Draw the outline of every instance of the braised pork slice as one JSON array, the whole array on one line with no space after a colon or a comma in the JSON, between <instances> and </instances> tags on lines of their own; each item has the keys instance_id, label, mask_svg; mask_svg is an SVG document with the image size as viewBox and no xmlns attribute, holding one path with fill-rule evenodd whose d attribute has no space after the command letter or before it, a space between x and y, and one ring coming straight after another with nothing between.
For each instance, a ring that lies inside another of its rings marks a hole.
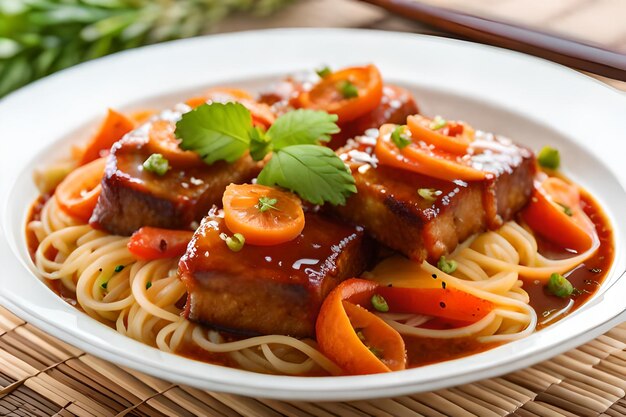
<instances>
[{"instance_id":1,"label":"braised pork slice","mask_svg":"<svg viewBox=\"0 0 626 417\"><path fill-rule=\"evenodd\" d=\"M149 135L152 123L170 123L173 130L174 123L180 116L180 112L165 112L154 120L131 132L113 146L106 167L102 183L102 191L90 221L93 226L117 235L129 235L143 226L149 226L174 229L192 229L208 212L213 205L221 205L221 199L226 186L232 183L246 183L260 172L261 166L247 155L231 165L221 161L208 166L189 151L183 153L182 158L169 160L170 168L163 176L145 170L142 163L154 153L158 153L159 149L154 147Z\"/></svg>"},{"instance_id":2,"label":"braised pork slice","mask_svg":"<svg viewBox=\"0 0 626 417\"><path fill-rule=\"evenodd\" d=\"M225 243L223 234L230 234L219 211L213 209L195 233L193 238L179 264L179 276L187 287L188 293L184 314L186 318L218 329L245 334L282 334L300 337L314 337L315 322L322 303L327 294L344 279L360 275L364 271L372 257L373 245L371 240L364 235L362 228L345 225L313 213L305 213L305 226L301 234L290 242L272 246L256 246L245 244L239 253L231 251Z\"/></svg>"},{"instance_id":3,"label":"braised pork slice","mask_svg":"<svg viewBox=\"0 0 626 417\"><path fill-rule=\"evenodd\" d=\"M362 225L375 239L410 258L419 262L425 259L436 261L441 256L452 252L458 244L473 234L490 229L496 229L509 220L525 205L530 197L535 169L535 158L530 150L515 145L506 139L480 133L480 143L491 149L475 155L476 160L489 165L489 170L495 174L491 179L473 182L440 180L397 168L378 165L374 154L375 138L360 137L337 152L347 162L355 179L358 192L350 197L345 205L331 208L340 217L353 224ZM424 198L418 193L419 189L433 190L432 198Z\"/></svg>"}]
</instances>

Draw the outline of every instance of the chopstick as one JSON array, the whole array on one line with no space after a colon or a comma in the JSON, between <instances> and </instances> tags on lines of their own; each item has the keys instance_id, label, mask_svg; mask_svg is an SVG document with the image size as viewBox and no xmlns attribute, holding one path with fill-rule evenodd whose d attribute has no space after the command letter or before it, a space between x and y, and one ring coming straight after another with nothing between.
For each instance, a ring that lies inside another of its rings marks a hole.
<instances>
[{"instance_id":1,"label":"chopstick","mask_svg":"<svg viewBox=\"0 0 626 417\"><path fill-rule=\"evenodd\" d=\"M568 66L618 80L626 81L626 55L613 51L581 42L554 34L528 28L523 26L492 20L418 2L409 0L360 0L368 3L382 7L401 16L428 24L439 29L459 35L469 39L526 53L550 60Z\"/></svg>"}]
</instances>

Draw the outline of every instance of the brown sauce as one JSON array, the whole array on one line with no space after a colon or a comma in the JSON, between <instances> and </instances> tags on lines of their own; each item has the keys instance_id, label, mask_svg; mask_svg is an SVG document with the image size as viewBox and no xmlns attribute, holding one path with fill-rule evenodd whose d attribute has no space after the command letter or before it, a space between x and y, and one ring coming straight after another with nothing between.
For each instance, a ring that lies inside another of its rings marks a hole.
<instances>
[{"instance_id":1,"label":"brown sauce","mask_svg":"<svg viewBox=\"0 0 626 417\"><path fill-rule=\"evenodd\" d=\"M600 246L596 254L576 268L571 273L567 274L567 278L577 290L573 298L574 304L569 314L587 301L598 289L611 265L614 257L613 236L611 227L597 202L586 192L581 192L581 199L584 211L594 224L600 240ZM523 289L527 291L530 297L530 304L535 310L538 316L538 330L544 327L541 323L553 314L567 306L570 298L560 298L549 293L546 289L544 284L533 280L523 279L524 283ZM571 257L572 253L536 236L539 247L539 252L546 257L553 259L559 259ZM567 313L551 321L550 324L554 323L567 315Z\"/></svg>"},{"instance_id":2,"label":"brown sauce","mask_svg":"<svg viewBox=\"0 0 626 417\"><path fill-rule=\"evenodd\" d=\"M573 297L574 305L568 312L544 325L538 324L537 331L567 316L587 301L597 291L610 267L614 258L613 237L612 229L600 206L587 192L582 192L581 197L583 209L593 222L600 238L600 246L596 254L567 275L568 279L578 291ZM404 337L408 359L408 367L415 367L465 357L488 350L500 345L500 343L481 343L470 337L451 339L437 339L413 337ZM551 314L564 308L569 303L569 298L559 298L547 292L543 283L524 279L524 289L529 293L531 305L537 313L539 323L547 319ZM185 344L178 353L188 358L230 367L237 367L236 363L225 354L209 353L192 344ZM560 259L572 256L572 253L545 240L537 237L540 253L549 258ZM60 282L46 280L52 290L70 304L80 309L74 294L63 287ZM31 207L28 221L38 220L46 198L40 196ZM38 244L34 233L27 229L26 233L28 249L33 259ZM236 336L226 335L227 340L237 340ZM312 373L306 376L316 376L320 373Z\"/></svg>"}]
</instances>

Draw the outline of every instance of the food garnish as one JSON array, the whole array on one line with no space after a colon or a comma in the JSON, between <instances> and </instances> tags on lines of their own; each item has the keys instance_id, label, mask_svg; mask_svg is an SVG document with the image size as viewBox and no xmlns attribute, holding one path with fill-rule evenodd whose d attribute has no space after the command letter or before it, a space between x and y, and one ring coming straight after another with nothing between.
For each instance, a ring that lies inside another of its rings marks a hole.
<instances>
[{"instance_id":1,"label":"food garnish","mask_svg":"<svg viewBox=\"0 0 626 417\"><path fill-rule=\"evenodd\" d=\"M447 274L451 274L456 271L457 267L458 266L456 261L454 260L447 260L445 256L441 256L437 264L437 267L443 272Z\"/></svg>"},{"instance_id":2,"label":"food garnish","mask_svg":"<svg viewBox=\"0 0 626 417\"><path fill-rule=\"evenodd\" d=\"M559 203L557 203L558 205L562 207L563 211L566 215L571 217L573 214L573 213L570 207L566 205Z\"/></svg>"},{"instance_id":3,"label":"food garnish","mask_svg":"<svg viewBox=\"0 0 626 417\"><path fill-rule=\"evenodd\" d=\"M153 153L145 160L142 166L147 171L153 173L157 175L162 176L168 171L170 167L169 165L169 161L162 155L158 153Z\"/></svg>"},{"instance_id":4,"label":"food garnish","mask_svg":"<svg viewBox=\"0 0 626 417\"><path fill-rule=\"evenodd\" d=\"M371 298L371 303L375 310L379 311L380 312L387 312L389 311L389 307L385 299L379 294L374 294Z\"/></svg>"},{"instance_id":5,"label":"food garnish","mask_svg":"<svg viewBox=\"0 0 626 417\"><path fill-rule=\"evenodd\" d=\"M248 184L238 185L232 184L227 187L223 197L224 220L228 229L236 235L240 235L241 246L245 242L254 245L275 245L293 240L301 233L305 223L305 218L301 203L298 197L291 193L267 186L258 184ZM259 203L263 201L272 206L264 210L260 209Z\"/></svg>"},{"instance_id":6,"label":"food garnish","mask_svg":"<svg viewBox=\"0 0 626 417\"><path fill-rule=\"evenodd\" d=\"M438 114L431 122L429 126L431 130L437 130L441 129L447 125L447 121L440 116Z\"/></svg>"},{"instance_id":7,"label":"food garnish","mask_svg":"<svg viewBox=\"0 0 626 417\"><path fill-rule=\"evenodd\" d=\"M327 66L325 66L316 70L317 75L321 78L325 78L326 77L332 73L332 70Z\"/></svg>"},{"instance_id":8,"label":"food garnish","mask_svg":"<svg viewBox=\"0 0 626 417\"><path fill-rule=\"evenodd\" d=\"M406 129L407 129L406 125L400 125L395 128L391 134L391 139L394 144L400 149L402 149L407 146L412 142L410 138L406 136Z\"/></svg>"},{"instance_id":9,"label":"food garnish","mask_svg":"<svg viewBox=\"0 0 626 417\"><path fill-rule=\"evenodd\" d=\"M398 168L445 180L459 180L473 181L486 179L487 173L460 162L457 155L453 155L448 152L430 148L423 140L418 143L414 141L400 150L391 140L391 135L396 125L386 124L379 129L380 134L376 144L375 153L380 164ZM413 139L421 138L412 130ZM412 116L408 118L409 123L411 118L416 116Z\"/></svg>"},{"instance_id":10,"label":"food garnish","mask_svg":"<svg viewBox=\"0 0 626 417\"><path fill-rule=\"evenodd\" d=\"M541 167L550 169L555 170L559 168L560 164L560 155L558 150L549 146L544 146L540 151L537 156L537 161Z\"/></svg>"},{"instance_id":11,"label":"food garnish","mask_svg":"<svg viewBox=\"0 0 626 417\"><path fill-rule=\"evenodd\" d=\"M446 120L438 116L432 120L420 114L407 117L407 124L412 134L414 140L422 141L433 146L438 150L448 152L457 155L462 155L466 153L469 145L474 139L474 129L462 122L455 122Z\"/></svg>"},{"instance_id":12,"label":"food garnish","mask_svg":"<svg viewBox=\"0 0 626 417\"><path fill-rule=\"evenodd\" d=\"M417 192L419 196L428 201L432 202L436 200L438 196L442 195L442 191L431 188L419 188Z\"/></svg>"},{"instance_id":13,"label":"food garnish","mask_svg":"<svg viewBox=\"0 0 626 417\"><path fill-rule=\"evenodd\" d=\"M99 127L97 132L92 137L88 143L81 156L79 161L79 165L83 165L106 155L114 143L121 139L124 135L136 127L135 122L124 115L112 109L109 109L107 115Z\"/></svg>"},{"instance_id":14,"label":"food garnish","mask_svg":"<svg viewBox=\"0 0 626 417\"><path fill-rule=\"evenodd\" d=\"M243 105L236 103L214 103L202 105L183 115L176 128L176 134L181 140L181 148L197 152L208 165L221 159L231 163L240 158L248 151L255 160L261 160L271 152L271 157L258 177L258 183L264 185L277 185L288 189L296 193L302 198L314 204L321 204L328 202L335 205L344 204L347 196L356 191L353 178L340 158L331 150L318 144L330 140L330 135L340 131L335 123L337 116L318 111L301 109L287 113L277 119L267 131L252 126L250 113Z\"/></svg>"},{"instance_id":15,"label":"food garnish","mask_svg":"<svg viewBox=\"0 0 626 417\"><path fill-rule=\"evenodd\" d=\"M225 242L229 249L234 252L239 252L243 247L245 243L245 236L240 233L236 233L232 236L230 236L226 238Z\"/></svg>"},{"instance_id":16,"label":"food garnish","mask_svg":"<svg viewBox=\"0 0 626 417\"><path fill-rule=\"evenodd\" d=\"M522 218L535 232L549 240L566 248L570 248L580 252L589 249L597 238L594 225L582 209L580 202L580 191L576 185L570 184L557 177L550 177L540 182L536 180L534 189L529 203L522 213Z\"/></svg>"},{"instance_id":17,"label":"food garnish","mask_svg":"<svg viewBox=\"0 0 626 417\"><path fill-rule=\"evenodd\" d=\"M349 80L345 80L345 81L340 82L338 87L342 95L345 99L349 99L358 97L359 96L359 92L357 87L350 81Z\"/></svg>"},{"instance_id":18,"label":"food garnish","mask_svg":"<svg viewBox=\"0 0 626 417\"><path fill-rule=\"evenodd\" d=\"M61 183L57 187L55 191L55 195L60 207L66 212L76 218L86 222L88 221L97 203L101 190L101 181L104 171L106 163L106 158L99 158L80 167L69 173Z\"/></svg>"},{"instance_id":19,"label":"food garnish","mask_svg":"<svg viewBox=\"0 0 626 417\"><path fill-rule=\"evenodd\" d=\"M485 316L494 309L495 305L491 302L460 290L446 286L445 290L441 287L427 288L410 288L381 286L375 291L387 301L390 313L409 313L437 317L442 319L462 321L468 323L476 322Z\"/></svg>"},{"instance_id":20,"label":"food garnish","mask_svg":"<svg viewBox=\"0 0 626 417\"><path fill-rule=\"evenodd\" d=\"M257 207L259 211L264 212L271 209L277 210L276 205L276 203L279 201L275 198L263 197L260 197L258 202Z\"/></svg>"},{"instance_id":21,"label":"food garnish","mask_svg":"<svg viewBox=\"0 0 626 417\"><path fill-rule=\"evenodd\" d=\"M142 227L132 235L127 245L130 252L137 258L143 260L150 260L179 257L183 255L193 235L193 231L164 229L152 227Z\"/></svg>"},{"instance_id":22,"label":"food garnish","mask_svg":"<svg viewBox=\"0 0 626 417\"><path fill-rule=\"evenodd\" d=\"M381 319L358 304L364 305L378 288L378 283L360 279L349 279L338 286L327 296L321 308L316 324L316 338L323 353L331 359L348 374L364 374L381 373L405 369L406 365L406 356L404 342L400 334Z\"/></svg>"},{"instance_id":23,"label":"food garnish","mask_svg":"<svg viewBox=\"0 0 626 417\"><path fill-rule=\"evenodd\" d=\"M152 153L159 154L168 160L169 165L176 167L182 167L199 166L203 164L199 156L194 152L182 150L179 146L180 140L176 138L174 133L175 127L169 120L157 120L151 123L148 134L148 138L147 149Z\"/></svg>"},{"instance_id":24,"label":"food garnish","mask_svg":"<svg viewBox=\"0 0 626 417\"><path fill-rule=\"evenodd\" d=\"M353 67L330 73L321 79L312 89L301 94L298 99L301 108L321 110L337 115L340 123L345 123L353 120L371 111L379 105L383 94L383 87L382 78L377 68L371 65L360 67Z\"/></svg>"},{"instance_id":25,"label":"food garnish","mask_svg":"<svg viewBox=\"0 0 626 417\"><path fill-rule=\"evenodd\" d=\"M557 273L552 273L548 282L547 287L548 291L554 295L561 297L569 297L574 292L574 288L572 284L562 275Z\"/></svg>"}]
</instances>

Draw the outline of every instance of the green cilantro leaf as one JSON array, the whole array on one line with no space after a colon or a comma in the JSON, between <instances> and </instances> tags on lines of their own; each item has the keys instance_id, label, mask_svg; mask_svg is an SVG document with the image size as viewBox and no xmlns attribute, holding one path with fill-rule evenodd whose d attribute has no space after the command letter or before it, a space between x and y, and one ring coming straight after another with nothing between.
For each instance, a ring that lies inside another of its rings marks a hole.
<instances>
[{"instance_id":1,"label":"green cilantro leaf","mask_svg":"<svg viewBox=\"0 0 626 417\"><path fill-rule=\"evenodd\" d=\"M278 199L274 198L270 198L266 196L264 196L259 198L258 202L257 207L260 212L265 212L271 209L276 210L278 210L275 205L278 203Z\"/></svg>"},{"instance_id":2,"label":"green cilantro leaf","mask_svg":"<svg viewBox=\"0 0 626 417\"><path fill-rule=\"evenodd\" d=\"M180 147L185 150L192 150L200 155L207 164L211 164L220 159L232 163L242 157L249 147L250 141L249 132L252 128L252 121L250 113L242 104L230 102L225 104L219 103L204 104L183 115L176 125L175 135L181 139Z\"/></svg>"},{"instance_id":3,"label":"green cilantro leaf","mask_svg":"<svg viewBox=\"0 0 626 417\"><path fill-rule=\"evenodd\" d=\"M338 119L337 115L332 115L322 111L300 109L289 112L277 118L267 132L267 136L271 138L273 149L278 150L288 146L304 144L317 144L321 141L326 142L330 141L330 135L339 132L340 130L336 123Z\"/></svg>"},{"instance_id":4,"label":"green cilantro leaf","mask_svg":"<svg viewBox=\"0 0 626 417\"><path fill-rule=\"evenodd\" d=\"M257 183L270 186L277 185L288 189L298 194L301 198L314 204L322 204L326 201L334 205L343 205L350 194L357 192L354 179L343 162L331 149L316 145L306 144L302 145L294 145L275 151L272 157L258 176Z\"/></svg>"},{"instance_id":5,"label":"green cilantro leaf","mask_svg":"<svg viewBox=\"0 0 626 417\"><path fill-rule=\"evenodd\" d=\"M249 133L250 139L250 154L254 161L258 161L262 160L272 149L271 139L263 130L256 126L252 127Z\"/></svg>"}]
</instances>

